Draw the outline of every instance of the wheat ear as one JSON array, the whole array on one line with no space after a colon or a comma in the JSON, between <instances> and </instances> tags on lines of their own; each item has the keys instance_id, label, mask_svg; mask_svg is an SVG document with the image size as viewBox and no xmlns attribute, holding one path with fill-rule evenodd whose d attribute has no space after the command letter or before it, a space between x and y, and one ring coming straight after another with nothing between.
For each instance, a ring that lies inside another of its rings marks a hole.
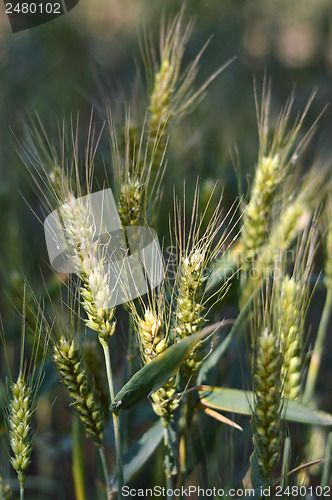
<instances>
[{"instance_id":1,"label":"wheat ear","mask_svg":"<svg viewBox=\"0 0 332 500\"><path fill-rule=\"evenodd\" d=\"M61 214L64 225L64 231L71 250L71 261L75 267L76 272L81 278L83 282L81 289L82 304L87 314L88 318L85 322L89 328L96 331L101 339L106 340L114 333L116 324L114 317L114 308L109 308L108 303L111 293L105 259L98 240L94 242L95 228L95 222L90 208L87 203L83 203L80 199L76 199L70 193L67 200L61 208Z\"/></svg>"},{"instance_id":2,"label":"wheat ear","mask_svg":"<svg viewBox=\"0 0 332 500\"><path fill-rule=\"evenodd\" d=\"M279 461L280 456L280 452L283 436L282 431L281 408L282 384L281 376L282 362L282 356L280 350L280 344L274 333L265 328L262 331L257 340L257 351L253 369L254 404L252 416L253 437L255 449L258 457L258 464L261 475L266 478L270 477L272 471Z\"/></svg>"},{"instance_id":3,"label":"wheat ear","mask_svg":"<svg viewBox=\"0 0 332 500\"><path fill-rule=\"evenodd\" d=\"M249 278L246 282L241 293L241 300L245 302L257 287L261 285L263 279L268 277L275 268L277 260L279 266L280 262L284 259L286 251L290 248L297 235L307 227L311 218L312 210L310 206L304 199L302 191L296 198L289 203L281 214L279 220L271 231L269 238L265 246L261 248L254 263L253 268L250 272Z\"/></svg>"},{"instance_id":4,"label":"wheat ear","mask_svg":"<svg viewBox=\"0 0 332 500\"><path fill-rule=\"evenodd\" d=\"M31 453L32 449L31 440L31 421L32 417L31 400L32 393L30 388L25 379L23 371L21 371L16 382L12 384L12 393L9 408L9 431L10 445L14 455L10 458L11 463L17 474L21 490L23 490L26 473L31 461Z\"/></svg>"},{"instance_id":5,"label":"wheat ear","mask_svg":"<svg viewBox=\"0 0 332 500\"><path fill-rule=\"evenodd\" d=\"M194 81L198 72L198 65L207 43L185 70L181 71L182 62L186 46L194 25L192 18L185 26L183 20L184 8L181 11L167 27L162 26L160 44L160 64L156 63L154 53L146 39L142 52L143 57L147 72L148 80L153 81L149 96L148 115L148 126L149 140L155 150L153 167L158 167L160 160L165 150L171 124L191 112L204 96L205 90L209 85L231 62L227 63L212 74L198 89L194 89Z\"/></svg>"},{"instance_id":6,"label":"wheat ear","mask_svg":"<svg viewBox=\"0 0 332 500\"><path fill-rule=\"evenodd\" d=\"M160 148L160 144L147 144L145 137L147 125L145 119L143 124L140 136L132 130L129 112L126 116L125 121L125 133L124 140L118 139L117 127L115 122L115 118L111 110L108 110L108 128L110 139L112 160L115 176L115 186L117 187L118 205L118 212L124 229L129 226L146 225L146 223L151 217L153 209L160 197L160 186L165 169L164 156ZM159 161L158 169L152 174L153 165L157 163ZM160 158L157 160L155 157L158 149Z\"/></svg>"},{"instance_id":7,"label":"wheat ear","mask_svg":"<svg viewBox=\"0 0 332 500\"><path fill-rule=\"evenodd\" d=\"M289 122L293 99L292 95L281 112L273 130L270 125L270 105L271 97L270 86L266 87L266 82L264 82L262 102L260 108L256 98L256 105L259 135L259 149L258 160L255 171L255 175L250 194L250 201L244 212L242 233L241 237L243 248L243 265L250 268L250 261L256 258L259 248L266 242L273 205L278 192L289 176L290 171L297 159L306 144L304 139L296 143L303 122L313 97L311 97L299 120L296 120L293 126L289 128ZM306 138L310 135L311 129L304 137Z\"/></svg>"},{"instance_id":8,"label":"wheat ear","mask_svg":"<svg viewBox=\"0 0 332 500\"><path fill-rule=\"evenodd\" d=\"M164 329L165 325L164 319L155 312L149 309L145 309L144 318L137 317L137 326L138 338L142 357L145 364L147 364L165 350L168 346L168 339ZM174 398L176 391L174 378L171 378L165 385L151 395L152 405L156 414L161 417L164 427L170 421L174 412L178 405L178 401Z\"/></svg>"},{"instance_id":9,"label":"wheat ear","mask_svg":"<svg viewBox=\"0 0 332 500\"><path fill-rule=\"evenodd\" d=\"M102 442L104 437L103 428L103 420L101 411L95 397L94 390L89 381L83 361L79 351L73 339L70 343L63 335L58 344L54 346L53 355L54 362L63 382L69 393L73 401L73 405L78 412L88 434L93 440L98 448L102 447Z\"/></svg>"},{"instance_id":10,"label":"wheat ear","mask_svg":"<svg viewBox=\"0 0 332 500\"><path fill-rule=\"evenodd\" d=\"M276 320L279 328L283 358L282 374L283 386L283 394L290 399L295 399L299 396L301 388L301 375L303 360L302 361L303 341L303 328L305 309L304 311L306 289L305 285L292 278L287 275L282 280L280 295L276 300L279 301L279 306Z\"/></svg>"},{"instance_id":11,"label":"wheat ear","mask_svg":"<svg viewBox=\"0 0 332 500\"><path fill-rule=\"evenodd\" d=\"M185 338L197 332L205 320L204 315L206 309L203 303L205 284L206 286L206 276L204 276L205 264L205 254L198 249L192 251L181 260L179 276L177 287L178 291L176 302L176 311L175 316L176 320L176 333L179 339ZM181 367L189 377L198 370L203 358L203 353L202 346L198 345L189 355Z\"/></svg>"},{"instance_id":12,"label":"wheat ear","mask_svg":"<svg viewBox=\"0 0 332 500\"><path fill-rule=\"evenodd\" d=\"M175 206L175 236L178 254L178 266L174 299L175 305L174 317L173 321L177 340L183 339L197 332L205 321L208 311L207 284L213 262L215 258L221 251L224 241L224 236L221 232L221 227L224 222L221 215L221 198L214 209L212 214L207 217L207 213L210 208L213 189L202 214L198 211L199 201L199 187L197 183L195 192L189 228L189 235L186 225L185 217L181 215L181 208L178 202ZM185 381L193 380L204 358L206 340L196 346L184 362L181 368ZM211 294L209 306L211 306L220 299L222 289L215 294Z\"/></svg>"}]
</instances>

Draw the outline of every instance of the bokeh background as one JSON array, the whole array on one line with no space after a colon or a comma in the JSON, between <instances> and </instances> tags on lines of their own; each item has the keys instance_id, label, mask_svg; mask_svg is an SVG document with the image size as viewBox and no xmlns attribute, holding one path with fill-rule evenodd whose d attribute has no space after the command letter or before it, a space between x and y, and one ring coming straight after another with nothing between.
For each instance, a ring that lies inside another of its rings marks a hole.
<instances>
[{"instance_id":1,"label":"bokeh background","mask_svg":"<svg viewBox=\"0 0 332 500\"><path fill-rule=\"evenodd\" d=\"M93 107L95 120L101 124L105 118L105 105L117 107L131 96L137 82L137 69L144 76L144 68L140 54L139 41L145 28L158 48L161 17L176 14L184 2L173 0L80 0L79 4L65 16L39 27L13 34L1 2L0 11L0 275L0 300L1 320L9 343L20 338L20 317L23 276L27 279L37 296L53 276L48 265L42 225L33 212L42 217L43 212L32 181L20 157L18 144L25 136L25 125L36 112L51 134L58 119L80 116L81 127L86 127ZM271 115L276 117L289 96L294 90L294 116L303 109L314 89L318 91L304 123L307 129L329 103L332 96L332 2L328 0L186 0L185 20L194 15L196 23L185 54L185 62L192 60L207 40L212 36L201 61L197 84L202 83L212 72L232 58L237 58L209 87L207 95L188 119L181 122L172 137L168 151L169 163L164 181L163 215L160 220L160 238L168 232L167 207L172 208L172 189L174 185L181 190L185 178L190 193L199 175L203 201L208 197L216 180L224 191L225 206L230 205L238 194L238 181L234 166L235 156L244 192L253 172L257 155L258 140L254 93L254 79L259 97L264 77L271 78L272 92ZM317 129L304 160L303 169L308 169L316 155L330 156L332 148L332 109L328 105L319 121ZM60 478L54 471L55 464L68 443L54 444L51 425L44 416L42 422L50 434L39 441L39 475L52 481ZM101 156L96 159L102 173L104 160L111 153L102 143ZM58 483L54 498L65 498ZM17 351L12 350L14 368ZM5 380L5 366L0 376ZM311 315L315 322L315 309Z\"/></svg>"}]
</instances>

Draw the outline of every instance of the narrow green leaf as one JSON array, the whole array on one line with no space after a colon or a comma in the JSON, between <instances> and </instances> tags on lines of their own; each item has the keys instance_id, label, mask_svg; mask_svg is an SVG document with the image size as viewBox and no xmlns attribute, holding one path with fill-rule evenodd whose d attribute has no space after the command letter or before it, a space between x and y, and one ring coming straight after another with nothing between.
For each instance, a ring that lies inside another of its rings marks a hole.
<instances>
[{"instance_id":1,"label":"narrow green leaf","mask_svg":"<svg viewBox=\"0 0 332 500\"><path fill-rule=\"evenodd\" d=\"M287 399L285 406L285 416L286 420L291 421L302 423L314 424L326 426L332 426L332 415L328 413L316 409L311 407L304 403L297 401Z\"/></svg>"},{"instance_id":2,"label":"narrow green leaf","mask_svg":"<svg viewBox=\"0 0 332 500\"><path fill-rule=\"evenodd\" d=\"M133 445L128 451L124 458L124 483L127 484L141 469L155 451L163 439L163 427L160 419L158 419Z\"/></svg>"},{"instance_id":3,"label":"narrow green leaf","mask_svg":"<svg viewBox=\"0 0 332 500\"><path fill-rule=\"evenodd\" d=\"M237 389L201 386L198 390L201 401L204 405L219 410L242 414L250 415L254 400L254 395L252 391L246 391ZM284 404L283 416L286 420L300 423L327 426L332 426L332 415L321 410L317 410L299 401L285 399Z\"/></svg>"},{"instance_id":4,"label":"narrow green leaf","mask_svg":"<svg viewBox=\"0 0 332 500\"><path fill-rule=\"evenodd\" d=\"M253 404L253 392L236 389L204 386L200 386L198 390L201 402L206 406L217 410L233 412L234 413L250 415Z\"/></svg>"},{"instance_id":5,"label":"narrow green leaf","mask_svg":"<svg viewBox=\"0 0 332 500\"><path fill-rule=\"evenodd\" d=\"M250 457L250 466L243 480L243 485L245 489L251 490L255 490L255 497L259 499L262 494L262 489L269 486L269 480L262 477L259 471L258 462L258 458L257 454L255 450Z\"/></svg>"},{"instance_id":6,"label":"narrow green leaf","mask_svg":"<svg viewBox=\"0 0 332 500\"><path fill-rule=\"evenodd\" d=\"M166 474L175 475L178 473L177 466L177 459L176 461L178 436L177 432L178 428L178 424L175 420L171 420L164 429L164 467Z\"/></svg>"},{"instance_id":7,"label":"narrow green leaf","mask_svg":"<svg viewBox=\"0 0 332 500\"><path fill-rule=\"evenodd\" d=\"M329 478L331 477L331 473L332 451L332 431L330 431L327 438L326 442L325 451L325 455L327 459L324 465L321 478L321 482L320 484L323 488L329 486Z\"/></svg>"},{"instance_id":8,"label":"narrow green leaf","mask_svg":"<svg viewBox=\"0 0 332 500\"><path fill-rule=\"evenodd\" d=\"M205 328L199 332L184 339L168 348L137 372L131 378L119 392L114 399L110 407L111 411L116 412L122 409L128 409L136 404L143 399L149 396L165 384L177 370L194 347L205 337L219 327L223 323L218 323Z\"/></svg>"}]
</instances>

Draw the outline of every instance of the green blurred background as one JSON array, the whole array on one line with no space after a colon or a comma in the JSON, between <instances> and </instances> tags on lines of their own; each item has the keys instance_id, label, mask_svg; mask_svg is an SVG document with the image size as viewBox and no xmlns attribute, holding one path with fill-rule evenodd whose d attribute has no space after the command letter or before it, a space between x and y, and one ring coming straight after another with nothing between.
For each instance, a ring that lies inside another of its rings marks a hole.
<instances>
[{"instance_id":1,"label":"green blurred background","mask_svg":"<svg viewBox=\"0 0 332 500\"><path fill-rule=\"evenodd\" d=\"M276 116L295 87L294 115L303 109L314 88L318 90L306 122L308 127L329 102L332 86L332 5L329 0L301 1L272 0L202 1L187 0L184 19L194 15L196 22L184 59L190 61L208 39L213 35L201 61L198 82L202 82L216 69L232 58L237 58L210 86L207 96L191 116L178 126L171 142L169 153L170 163L165 180L166 186L181 185L185 177L188 184L194 184L198 174L205 181L207 193L211 184L218 178L225 189L225 198L233 199L238 194L232 159L235 146L239 153L239 164L245 190L247 175L252 173L257 153L257 124L254 100L253 80L256 79L259 95L265 73L272 80L272 115ZM173 15L182 7L182 2L173 0L167 2L142 0L80 0L79 4L63 17L33 29L12 34L2 5L0 25L0 81L1 173L0 196L2 237L1 242L1 262L6 274L11 267L5 258L18 259L14 267L22 266L29 277L29 263L34 271L40 263L40 251L45 256L41 229L22 198L21 191L32 206L37 209L25 170L17 154L15 137L22 139L24 122L36 112L50 132L57 119L79 113L82 125L89 118L92 105L96 108L95 119L101 121L105 118L104 105L116 106L130 97L137 78L137 66L144 72L138 41L142 37L143 27L152 34L157 48L161 16ZM328 108L324 113L311 146L313 155L322 150L328 152L331 147L332 110ZM165 202L170 202L171 190L165 189Z\"/></svg>"}]
</instances>

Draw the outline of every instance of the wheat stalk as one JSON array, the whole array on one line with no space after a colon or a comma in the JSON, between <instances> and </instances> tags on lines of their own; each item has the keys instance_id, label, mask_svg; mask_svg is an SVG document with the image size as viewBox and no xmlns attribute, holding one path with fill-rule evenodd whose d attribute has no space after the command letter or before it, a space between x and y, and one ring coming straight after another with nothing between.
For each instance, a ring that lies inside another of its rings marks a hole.
<instances>
[{"instance_id":1,"label":"wheat stalk","mask_svg":"<svg viewBox=\"0 0 332 500\"><path fill-rule=\"evenodd\" d=\"M326 256L325 263L325 268L324 266L325 274L324 281L326 288L328 291L332 290L332 198L330 198L328 204L327 215L328 223L326 241L326 245L325 252Z\"/></svg>"}]
</instances>

